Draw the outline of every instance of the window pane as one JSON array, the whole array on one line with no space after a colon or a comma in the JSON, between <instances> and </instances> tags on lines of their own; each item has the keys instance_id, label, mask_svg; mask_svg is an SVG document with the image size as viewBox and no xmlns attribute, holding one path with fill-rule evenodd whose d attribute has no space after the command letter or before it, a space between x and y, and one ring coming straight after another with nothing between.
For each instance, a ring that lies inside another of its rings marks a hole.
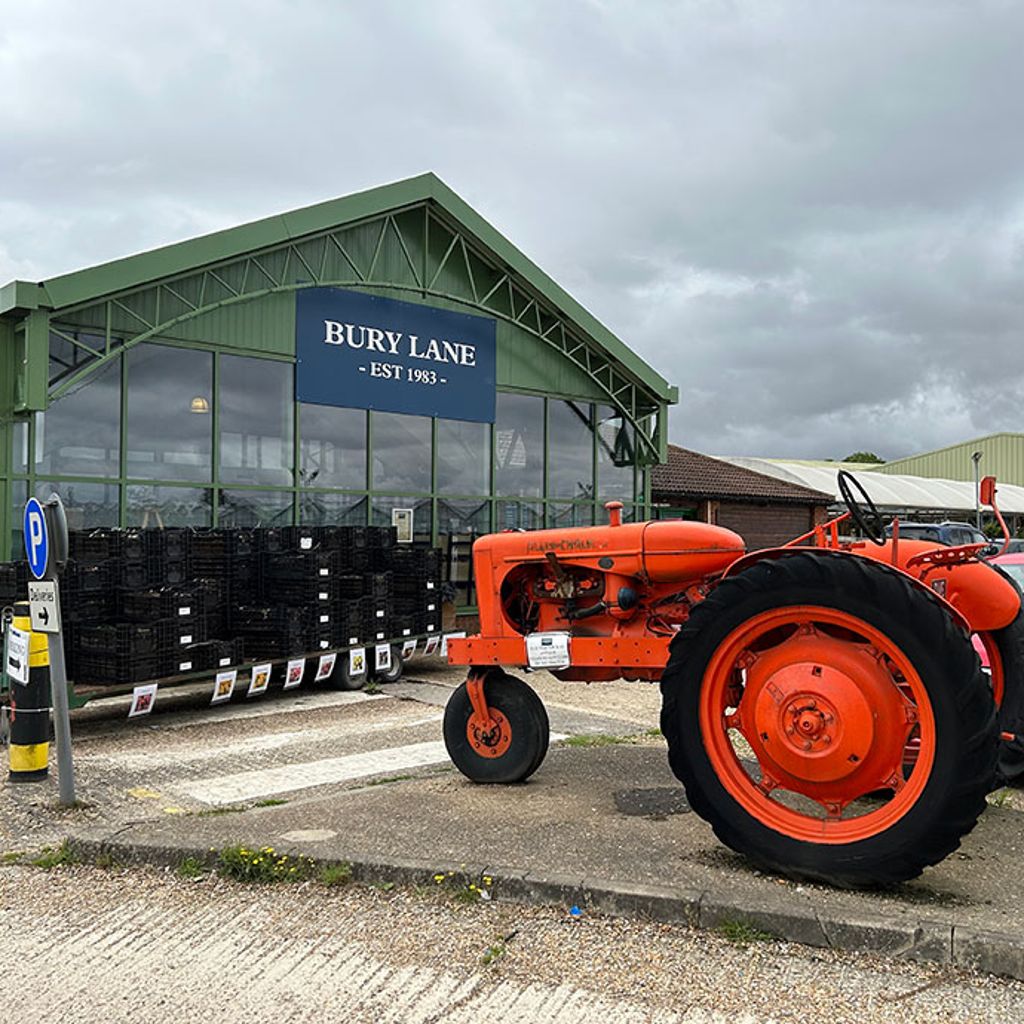
<instances>
[{"instance_id":1,"label":"window pane","mask_svg":"<svg viewBox=\"0 0 1024 1024\"><path fill-rule=\"evenodd\" d=\"M300 524L305 525L367 525L368 502L365 497L324 492L309 491L300 494Z\"/></svg>"},{"instance_id":2,"label":"window pane","mask_svg":"<svg viewBox=\"0 0 1024 1024\"><path fill-rule=\"evenodd\" d=\"M362 490L366 488L367 415L366 411L302 403L300 407L300 481L303 486L334 487Z\"/></svg>"},{"instance_id":3,"label":"window pane","mask_svg":"<svg viewBox=\"0 0 1024 1024\"><path fill-rule=\"evenodd\" d=\"M431 492L431 419L427 417L392 413L372 412L373 485L375 489L409 492Z\"/></svg>"},{"instance_id":4,"label":"window pane","mask_svg":"<svg viewBox=\"0 0 1024 1024\"><path fill-rule=\"evenodd\" d=\"M582 403L550 400L548 409L549 449L548 497L566 497L589 498L593 496L593 448L592 407L587 403Z\"/></svg>"},{"instance_id":5,"label":"window pane","mask_svg":"<svg viewBox=\"0 0 1024 1024\"><path fill-rule=\"evenodd\" d=\"M127 461L126 475L133 478L207 481L211 479L212 357L210 353L145 343L128 352Z\"/></svg>"},{"instance_id":6,"label":"window pane","mask_svg":"<svg viewBox=\"0 0 1024 1024\"><path fill-rule=\"evenodd\" d=\"M437 490L439 494L467 495L472 494L487 494L490 490L490 424L439 419L437 423Z\"/></svg>"},{"instance_id":7,"label":"window pane","mask_svg":"<svg viewBox=\"0 0 1024 1024\"><path fill-rule=\"evenodd\" d=\"M12 440L12 472L17 473L28 473L28 421L20 420L13 423Z\"/></svg>"},{"instance_id":8,"label":"window pane","mask_svg":"<svg viewBox=\"0 0 1024 1024\"><path fill-rule=\"evenodd\" d=\"M593 505L580 503L549 503L547 509L548 526L552 528L556 527L591 526L595 523Z\"/></svg>"},{"instance_id":9,"label":"window pane","mask_svg":"<svg viewBox=\"0 0 1024 1024\"><path fill-rule=\"evenodd\" d=\"M371 525L380 526L392 526L391 512L392 508L412 508L414 512L413 520L414 540L431 542L432 536L432 518L431 499L427 498L412 499L407 497L376 495L372 496L372 510Z\"/></svg>"},{"instance_id":10,"label":"window pane","mask_svg":"<svg viewBox=\"0 0 1024 1024\"><path fill-rule=\"evenodd\" d=\"M622 413L607 406L598 406L597 442L598 446L598 496L601 501L616 499L631 501L634 496L633 468L635 456L635 442L632 429L627 423Z\"/></svg>"},{"instance_id":11,"label":"window pane","mask_svg":"<svg viewBox=\"0 0 1024 1024\"><path fill-rule=\"evenodd\" d=\"M472 544L477 537L490 532L490 502L483 498L464 501L438 501L438 538L442 553L443 579L453 585L455 592L454 598L457 605L474 605L476 601L475 584L473 575Z\"/></svg>"},{"instance_id":12,"label":"window pane","mask_svg":"<svg viewBox=\"0 0 1024 1024\"><path fill-rule=\"evenodd\" d=\"M499 393L497 397L497 408L495 430L495 494L504 496L537 497L542 496L544 445L543 419L544 413L543 399L530 396Z\"/></svg>"},{"instance_id":13,"label":"window pane","mask_svg":"<svg viewBox=\"0 0 1024 1024\"><path fill-rule=\"evenodd\" d=\"M78 385L73 392L57 400L37 418L36 464L38 473L119 477L120 413L120 360L115 360Z\"/></svg>"},{"instance_id":14,"label":"window pane","mask_svg":"<svg viewBox=\"0 0 1024 1024\"><path fill-rule=\"evenodd\" d=\"M218 524L225 527L286 526L292 523L293 496L291 492L234 490L220 492L219 515Z\"/></svg>"},{"instance_id":15,"label":"window pane","mask_svg":"<svg viewBox=\"0 0 1024 1024\"><path fill-rule=\"evenodd\" d=\"M294 368L291 364L272 360L237 356L220 356L218 404L220 439L220 480L227 482L261 484L291 485L293 460L293 422Z\"/></svg>"},{"instance_id":16,"label":"window pane","mask_svg":"<svg viewBox=\"0 0 1024 1024\"><path fill-rule=\"evenodd\" d=\"M185 488L143 485L128 485L127 490L126 525L147 528L180 527L207 527L212 525L213 498L211 490L198 488Z\"/></svg>"},{"instance_id":17,"label":"window pane","mask_svg":"<svg viewBox=\"0 0 1024 1024\"><path fill-rule=\"evenodd\" d=\"M64 505L69 531L99 527L115 527L119 525L119 489L116 485L55 481L51 482L37 481L35 488L35 496L44 502L52 493L58 493Z\"/></svg>"},{"instance_id":18,"label":"window pane","mask_svg":"<svg viewBox=\"0 0 1024 1024\"><path fill-rule=\"evenodd\" d=\"M544 524L543 504L538 502L498 501L496 505L495 524L496 531L521 529L530 530L543 528Z\"/></svg>"}]
</instances>

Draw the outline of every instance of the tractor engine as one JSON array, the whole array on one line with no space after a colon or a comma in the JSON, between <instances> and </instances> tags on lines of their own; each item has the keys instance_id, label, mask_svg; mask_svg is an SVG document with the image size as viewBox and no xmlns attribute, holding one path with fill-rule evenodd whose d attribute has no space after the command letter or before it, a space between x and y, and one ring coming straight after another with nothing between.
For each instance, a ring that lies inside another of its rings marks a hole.
<instances>
[{"instance_id":1,"label":"tractor engine","mask_svg":"<svg viewBox=\"0 0 1024 1024\"><path fill-rule=\"evenodd\" d=\"M520 637L539 632L564 632L574 637L618 637L671 636L688 615L690 607L704 597L708 583L745 552L744 543L736 533L712 525L684 520L621 524L621 505L609 503L610 523L606 526L495 534L477 540L473 553L483 637ZM614 677L622 675L622 666L616 667Z\"/></svg>"}]
</instances>

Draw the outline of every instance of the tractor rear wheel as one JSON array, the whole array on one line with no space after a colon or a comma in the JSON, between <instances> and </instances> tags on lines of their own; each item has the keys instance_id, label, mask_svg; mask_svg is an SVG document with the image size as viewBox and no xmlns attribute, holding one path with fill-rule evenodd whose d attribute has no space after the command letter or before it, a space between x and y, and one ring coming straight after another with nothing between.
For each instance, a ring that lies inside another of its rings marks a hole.
<instances>
[{"instance_id":1,"label":"tractor rear wheel","mask_svg":"<svg viewBox=\"0 0 1024 1024\"><path fill-rule=\"evenodd\" d=\"M662 681L662 725L673 771L685 784L690 805L711 824L720 840L765 868L790 877L855 887L889 884L912 878L953 851L981 814L995 767L998 737L992 693L968 639L937 600L916 587L899 571L846 553L808 552L756 564L722 583L698 606L674 640ZM904 756L909 747L917 752L908 764Z\"/></svg>"},{"instance_id":2,"label":"tractor rear wheel","mask_svg":"<svg viewBox=\"0 0 1024 1024\"><path fill-rule=\"evenodd\" d=\"M515 783L524 781L538 769L547 752L550 734L549 722L542 700L530 686L498 669L487 672L483 685L486 702L492 714L491 729L484 728L478 723L464 682L453 692L446 705L443 724L444 741L451 760L463 775L476 783Z\"/></svg>"}]
</instances>

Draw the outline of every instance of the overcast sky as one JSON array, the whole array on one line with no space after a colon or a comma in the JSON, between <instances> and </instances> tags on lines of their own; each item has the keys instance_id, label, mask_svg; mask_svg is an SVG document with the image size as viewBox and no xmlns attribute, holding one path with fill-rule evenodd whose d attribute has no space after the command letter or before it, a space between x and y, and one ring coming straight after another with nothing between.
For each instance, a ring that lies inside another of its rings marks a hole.
<instances>
[{"instance_id":1,"label":"overcast sky","mask_svg":"<svg viewBox=\"0 0 1024 1024\"><path fill-rule=\"evenodd\" d=\"M670 416L671 440L709 453L836 458L866 447L889 459L999 430L1021 430L1024 399L1024 4L1007 0L808 0L804 2L621 0L236 0L114 3L0 0L0 280L38 279L431 169L681 390Z\"/></svg>"}]
</instances>

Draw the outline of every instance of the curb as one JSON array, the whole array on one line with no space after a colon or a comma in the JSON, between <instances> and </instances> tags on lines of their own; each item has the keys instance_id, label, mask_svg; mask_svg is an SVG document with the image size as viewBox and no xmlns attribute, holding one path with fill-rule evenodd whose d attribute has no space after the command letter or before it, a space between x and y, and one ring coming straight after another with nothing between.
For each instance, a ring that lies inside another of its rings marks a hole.
<instances>
[{"instance_id":1,"label":"curb","mask_svg":"<svg viewBox=\"0 0 1024 1024\"><path fill-rule=\"evenodd\" d=\"M492 899L527 904L573 906L618 917L631 917L709 930L742 924L781 940L817 947L950 965L1024 981L1024 938L962 926L954 922L859 913L840 916L794 905L781 895L752 909L724 891L653 887L548 873L526 872L498 867L462 864L450 876L459 884L477 883L485 874L491 881ZM188 857L212 867L216 858L211 848L119 839L115 837L86 834L66 837L69 848L85 861L108 858L118 864L175 867ZM303 853L303 857L319 866L348 862L354 882L420 886L433 884L440 865L423 861L321 858Z\"/></svg>"}]
</instances>

